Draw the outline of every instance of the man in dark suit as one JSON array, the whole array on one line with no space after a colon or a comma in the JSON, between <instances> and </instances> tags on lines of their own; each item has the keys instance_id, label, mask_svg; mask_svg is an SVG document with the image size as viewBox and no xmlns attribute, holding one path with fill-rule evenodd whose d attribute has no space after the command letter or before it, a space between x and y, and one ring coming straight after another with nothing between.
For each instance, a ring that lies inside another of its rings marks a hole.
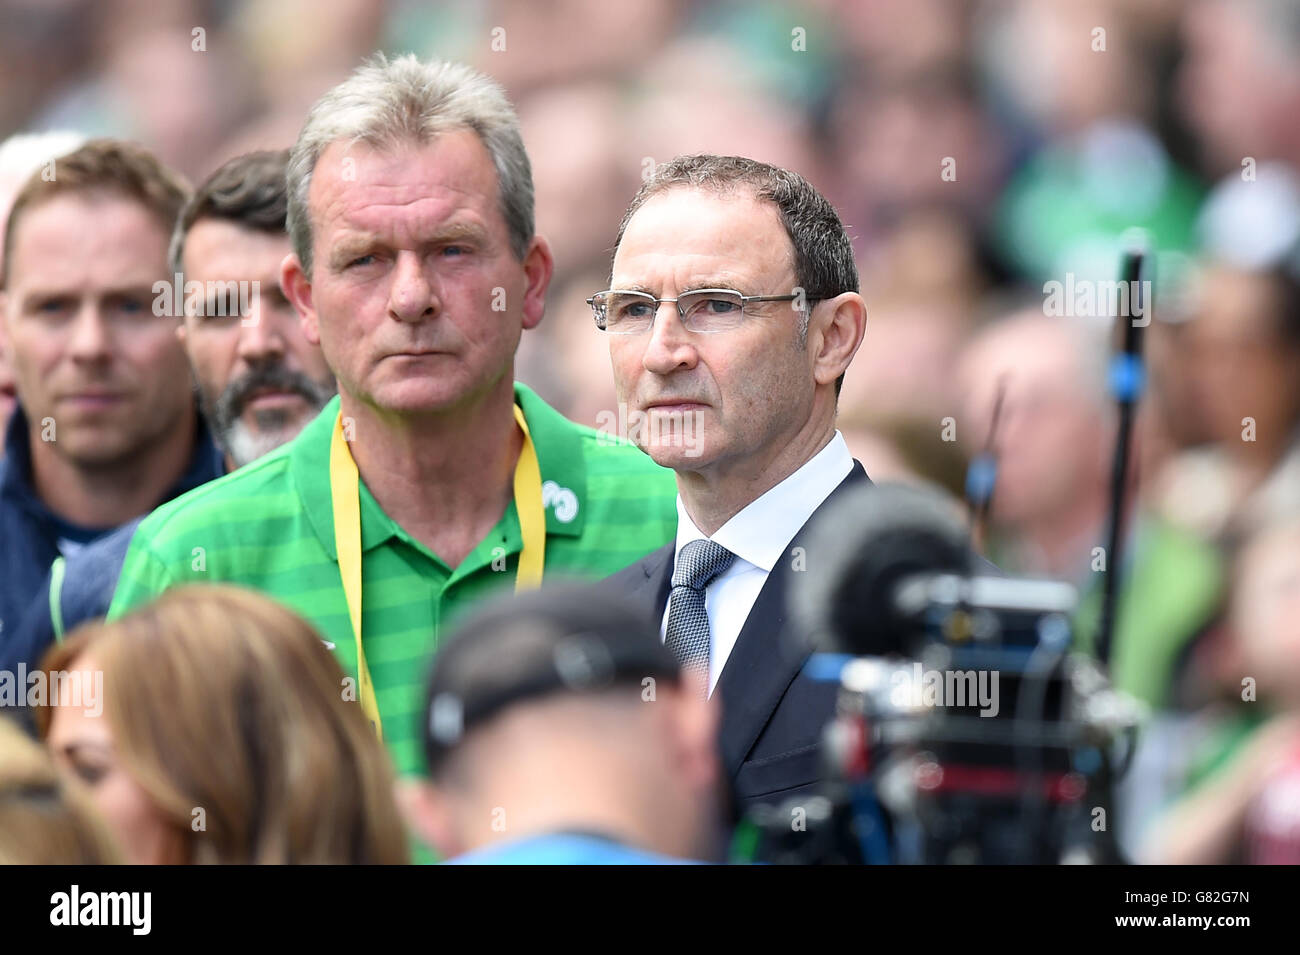
<instances>
[{"instance_id":1,"label":"man in dark suit","mask_svg":"<svg viewBox=\"0 0 1300 955\"><path fill-rule=\"evenodd\" d=\"M811 680L801 672L808 652L795 650L787 599L797 574L806 569L805 536L811 519L832 497L869 479L834 426L841 379L863 339L866 315L852 249L840 219L825 198L796 173L738 157L690 156L665 164L640 188L620 226L609 289L590 299L598 327L607 334L626 437L639 443L658 464L675 469L679 490L677 539L609 580L658 625L667 645L722 704L721 750L741 805L779 801L812 789L819 777L818 746L822 727L833 715L836 686Z\"/></svg>"}]
</instances>

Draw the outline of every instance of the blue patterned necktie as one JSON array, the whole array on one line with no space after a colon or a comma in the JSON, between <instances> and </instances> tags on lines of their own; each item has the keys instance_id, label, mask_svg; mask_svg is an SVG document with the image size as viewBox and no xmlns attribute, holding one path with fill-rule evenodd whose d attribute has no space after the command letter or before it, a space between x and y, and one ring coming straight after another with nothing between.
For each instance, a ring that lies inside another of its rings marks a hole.
<instances>
[{"instance_id":1,"label":"blue patterned necktie","mask_svg":"<svg viewBox=\"0 0 1300 955\"><path fill-rule=\"evenodd\" d=\"M682 548L673 571L665 643L685 669L703 670L707 675L710 658L710 627L706 610L705 589L712 580L727 569L735 559L734 554L715 542L705 539L698 539L688 543Z\"/></svg>"}]
</instances>

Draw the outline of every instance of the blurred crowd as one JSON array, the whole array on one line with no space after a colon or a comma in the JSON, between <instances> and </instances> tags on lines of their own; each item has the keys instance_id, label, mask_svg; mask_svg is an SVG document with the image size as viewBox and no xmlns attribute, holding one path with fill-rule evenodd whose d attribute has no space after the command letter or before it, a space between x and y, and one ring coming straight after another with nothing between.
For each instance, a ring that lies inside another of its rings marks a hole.
<instances>
[{"instance_id":1,"label":"blurred crowd","mask_svg":"<svg viewBox=\"0 0 1300 955\"><path fill-rule=\"evenodd\" d=\"M969 460L986 451L997 460L997 485L981 531L987 557L1008 573L1061 578L1079 587L1078 640L1087 647L1098 622L1117 415L1107 376L1115 316L1100 303L1060 316L1047 306L1049 284L1115 281L1126 232L1136 226L1150 236L1154 307L1145 331L1146 387L1139 407L1128 486L1119 616L1108 655L1114 682L1148 706L1149 716L1117 812L1123 845L1140 861L1266 861L1300 826L1300 383L1300 7L1290 0L809 0L752 4L711 0L425 2L386 0L0 0L0 136L57 130L137 140L196 183L236 155L291 146L311 104L375 49L466 61L501 82L518 108L536 187L537 230L551 241L556 269L543 322L520 346L516 376L573 421L595 427L601 411L617 407L606 342L594 331L585 298L608 283L610 245L628 201L649 170L683 152L745 155L803 173L837 208L855 244L869 316L865 341L844 381L837 425L873 480L929 481L963 498ZM365 829L374 793L351 794L362 861L400 858L392 833ZM0 211L36 168L0 153ZM0 422L13 405L13 374L0 356Z\"/></svg>"}]
</instances>

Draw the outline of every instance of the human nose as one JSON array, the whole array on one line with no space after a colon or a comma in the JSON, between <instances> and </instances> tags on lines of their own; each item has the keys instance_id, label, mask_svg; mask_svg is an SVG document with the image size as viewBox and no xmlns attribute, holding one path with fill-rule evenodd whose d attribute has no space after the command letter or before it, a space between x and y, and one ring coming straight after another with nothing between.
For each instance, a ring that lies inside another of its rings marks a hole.
<instances>
[{"instance_id":1,"label":"human nose","mask_svg":"<svg viewBox=\"0 0 1300 955\"><path fill-rule=\"evenodd\" d=\"M653 374L666 375L680 368L691 368L698 362L698 353L682 320L676 299L664 299L659 301L643 360L644 367ZM664 314L665 306L670 310Z\"/></svg>"},{"instance_id":2,"label":"human nose","mask_svg":"<svg viewBox=\"0 0 1300 955\"><path fill-rule=\"evenodd\" d=\"M248 314L241 319L238 349L239 357L249 364L253 364L282 359L286 351L286 342L283 330L273 308L263 308L258 296L250 303Z\"/></svg>"},{"instance_id":3,"label":"human nose","mask_svg":"<svg viewBox=\"0 0 1300 955\"><path fill-rule=\"evenodd\" d=\"M87 302L81 307L75 321L68 345L69 353L74 359L85 362L103 361L111 355L111 337L102 311L96 304Z\"/></svg>"},{"instance_id":4,"label":"human nose","mask_svg":"<svg viewBox=\"0 0 1300 955\"><path fill-rule=\"evenodd\" d=\"M402 253L398 257L394 267L389 293L389 315L396 320L406 322L418 322L432 317L435 312L436 299L433 288L426 275L419 257L410 253Z\"/></svg>"}]
</instances>

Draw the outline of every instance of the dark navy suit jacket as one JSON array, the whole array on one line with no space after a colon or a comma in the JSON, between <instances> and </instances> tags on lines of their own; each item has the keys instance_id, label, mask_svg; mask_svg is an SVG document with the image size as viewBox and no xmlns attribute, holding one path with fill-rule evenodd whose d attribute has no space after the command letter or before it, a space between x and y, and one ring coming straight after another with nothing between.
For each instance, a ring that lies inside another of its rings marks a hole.
<instances>
[{"instance_id":1,"label":"dark navy suit jacket","mask_svg":"<svg viewBox=\"0 0 1300 955\"><path fill-rule=\"evenodd\" d=\"M801 672L810 654L806 642L793 633L787 601L797 572L790 551L806 542L806 536L818 513L847 489L870 481L861 464L855 461L852 470L787 545L785 558L775 565L756 599L713 691L722 706L720 741L723 762L741 810L761 802L777 802L813 790L820 778L819 752L822 729L833 717L839 684L813 680ZM669 596L676 542L671 542L607 580L658 628Z\"/></svg>"}]
</instances>

